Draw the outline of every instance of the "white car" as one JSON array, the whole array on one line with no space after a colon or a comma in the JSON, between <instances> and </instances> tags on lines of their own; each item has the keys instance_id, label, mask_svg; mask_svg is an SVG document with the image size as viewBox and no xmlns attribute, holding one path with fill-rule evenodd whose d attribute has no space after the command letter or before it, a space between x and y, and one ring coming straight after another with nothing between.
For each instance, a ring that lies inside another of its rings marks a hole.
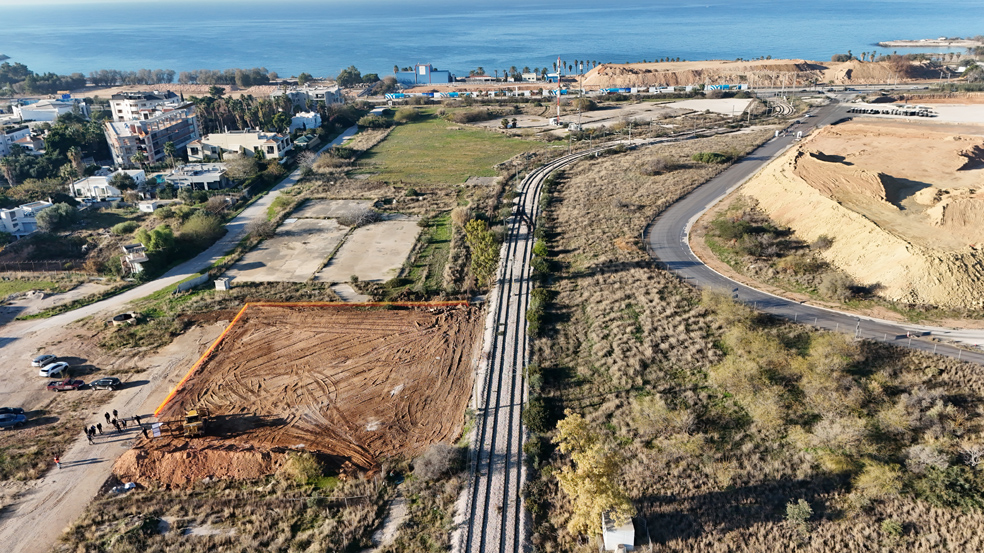
<instances>
[{"instance_id":1,"label":"white car","mask_svg":"<svg viewBox=\"0 0 984 553\"><path fill-rule=\"evenodd\" d=\"M53 363L57 360L57 356L50 354L43 354L36 357L32 360L32 367L43 367Z\"/></svg>"},{"instance_id":2,"label":"white car","mask_svg":"<svg viewBox=\"0 0 984 553\"><path fill-rule=\"evenodd\" d=\"M39 372L39 376L46 377L53 377L61 375L70 365L66 362L57 362L44 366Z\"/></svg>"}]
</instances>

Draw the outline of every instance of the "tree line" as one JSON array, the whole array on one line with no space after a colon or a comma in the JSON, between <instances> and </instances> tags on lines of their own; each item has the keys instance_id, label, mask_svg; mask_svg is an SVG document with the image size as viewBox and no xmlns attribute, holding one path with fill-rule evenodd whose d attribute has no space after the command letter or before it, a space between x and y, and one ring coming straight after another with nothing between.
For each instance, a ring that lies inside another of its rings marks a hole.
<instances>
[{"instance_id":1,"label":"tree line","mask_svg":"<svg viewBox=\"0 0 984 553\"><path fill-rule=\"evenodd\" d=\"M52 73L36 74L25 65L20 63L11 64L4 61L0 66L0 93L7 95L20 94L53 94L61 90L69 90L85 86L87 78L81 73L73 73L69 75L59 75Z\"/></svg>"}]
</instances>

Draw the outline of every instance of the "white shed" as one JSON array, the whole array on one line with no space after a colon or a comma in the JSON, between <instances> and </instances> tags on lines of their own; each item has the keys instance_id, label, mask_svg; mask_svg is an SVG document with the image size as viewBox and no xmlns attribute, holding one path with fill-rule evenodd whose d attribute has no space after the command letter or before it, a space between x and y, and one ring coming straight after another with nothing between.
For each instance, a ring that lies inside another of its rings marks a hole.
<instances>
[{"instance_id":1,"label":"white shed","mask_svg":"<svg viewBox=\"0 0 984 553\"><path fill-rule=\"evenodd\" d=\"M635 532L633 523L630 517L625 524L617 527L606 512L602 516L602 523L604 547L605 551L617 551L621 545L627 551L634 551Z\"/></svg>"}]
</instances>

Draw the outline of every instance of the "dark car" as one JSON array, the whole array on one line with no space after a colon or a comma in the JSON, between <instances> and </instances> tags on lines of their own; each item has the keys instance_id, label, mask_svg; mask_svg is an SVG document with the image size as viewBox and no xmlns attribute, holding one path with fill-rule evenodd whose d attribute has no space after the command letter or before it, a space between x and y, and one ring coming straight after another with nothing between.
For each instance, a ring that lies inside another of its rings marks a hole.
<instances>
[{"instance_id":1,"label":"dark car","mask_svg":"<svg viewBox=\"0 0 984 553\"><path fill-rule=\"evenodd\" d=\"M121 382L118 378L112 377L107 377L96 380L90 383L90 389L94 390L99 389L117 390L120 386Z\"/></svg>"},{"instance_id":2,"label":"dark car","mask_svg":"<svg viewBox=\"0 0 984 553\"><path fill-rule=\"evenodd\" d=\"M17 414L9 413L7 414L0 414L0 429L18 428L26 424L27 420L26 416L22 414Z\"/></svg>"},{"instance_id":3,"label":"dark car","mask_svg":"<svg viewBox=\"0 0 984 553\"><path fill-rule=\"evenodd\" d=\"M0 415L11 414L24 414L24 409L20 408L0 407Z\"/></svg>"},{"instance_id":4,"label":"dark car","mask_svg":"<svg viewBox=\"0 0 984 553\"><path fill-rule=\"evenodd\" d=\"M80 380L66 379L67 380L49 382L46 389L57 392L69 390L76 390L85 384L84 381Z\"/></svg>"}]
</instances>

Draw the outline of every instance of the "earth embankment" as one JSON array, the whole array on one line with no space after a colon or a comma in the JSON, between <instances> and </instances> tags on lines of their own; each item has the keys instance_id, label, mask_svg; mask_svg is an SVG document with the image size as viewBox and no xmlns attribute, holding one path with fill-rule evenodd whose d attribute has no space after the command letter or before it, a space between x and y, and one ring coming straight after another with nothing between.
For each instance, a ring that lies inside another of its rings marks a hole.
<instances>
[{"instance_id":1,"label":"earth embankment","mask_svg":"<svg viewBox=\"0 0 984 553\"><path fill-rule=\"evenodd\" d=\"M833 245L822 253L824 258L885 298L897 302L959 308L984 307L984 227L980 223L984 210L984 136L952 133L946 126L880 122L853 122L824 129L779 158L742 188L772 219L793 229L802 240L812 241L823 235L833 238Z\"/></svg>"}]
</instances>

